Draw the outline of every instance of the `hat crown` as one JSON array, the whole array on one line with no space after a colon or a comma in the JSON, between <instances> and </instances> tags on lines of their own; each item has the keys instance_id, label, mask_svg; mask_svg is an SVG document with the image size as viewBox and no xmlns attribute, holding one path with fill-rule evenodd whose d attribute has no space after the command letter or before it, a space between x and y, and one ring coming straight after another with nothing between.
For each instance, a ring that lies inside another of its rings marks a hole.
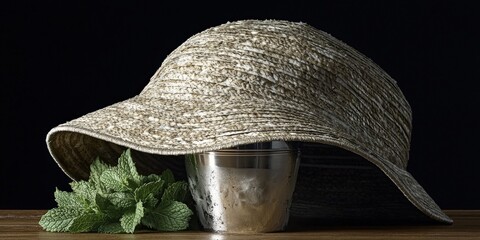
<instances>
[{"instance_id":1,"label":"hat crown","mask_svg":"<svg viewBox=\"0 0 480 240\"><path fill-rule=\"evenodd\" d=\"M362 54L330 35L307 24L277 20L244 20L224 24L210 28L191 37L171 53L164 61L140 95L147 102L153 105L173 101L189 101L193 109L197 104L210 105L216 109L227 108L231 102L251 104L253 114L257 104L266 104L273 108L287 106L311 117L313 125L321 125L329 122L338 123L324 128L335 129L346 145L358 146L362 149L353 149L375 158L383 158L405 169L407 165L411 131L411 111L408 103L394 80L378 66ZM331 118L323 122L322 118Z\"/></svg>"}]
</instances>

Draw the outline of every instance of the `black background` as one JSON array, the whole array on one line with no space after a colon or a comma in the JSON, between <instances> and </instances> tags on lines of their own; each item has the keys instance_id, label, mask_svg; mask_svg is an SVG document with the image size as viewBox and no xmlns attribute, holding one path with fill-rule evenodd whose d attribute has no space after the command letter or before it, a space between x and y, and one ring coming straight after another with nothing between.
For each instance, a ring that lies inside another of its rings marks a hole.
<instances>
[{"instance_id":1,"label":"black background","mask_svg":"<svg viewBox=\"0 0 480 240\"><path fill-rule=\"evenodd\" d=\"M211 4L201 1L190 3L183 1L90 1L33 1L29 2L15 1L9 6L0 6L1 52L1 128L2 140L0 156L0 209L37 209L54 207L53 194L56 186L63 190L68 190L68 179L49 155L45 142L46 133L56 125L133 96L139 93L167 55L190 36L207 28L230 21L245 19L280 19L305 22L338 38L371 58L396 80L413 108L413 135L408 170L443 209L480 209L480 161L478 155L480 88L478 84L480 73L480 19L477 7L467 1L316 1L315 5L299 1L263 3L241 1Z\"/></svg>"}]
</instances>

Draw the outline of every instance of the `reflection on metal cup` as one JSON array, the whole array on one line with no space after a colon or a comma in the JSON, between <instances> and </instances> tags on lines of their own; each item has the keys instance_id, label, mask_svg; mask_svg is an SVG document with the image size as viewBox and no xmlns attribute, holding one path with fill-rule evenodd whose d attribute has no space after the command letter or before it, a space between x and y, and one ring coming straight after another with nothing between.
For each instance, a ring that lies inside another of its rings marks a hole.
<instances>
[{"instance_id":1,"label":"reflection on metal cup","mask_svg":"<svg viewBox=\"0 0 480 240\"><path fill-rule=\"evenodd\" d=\"M246 145L233 148L187 155L186 160L187 172L190 190L195 201L199 219L205 229L223 233L250 233L283 231L288 223L290 205L296 181L299 163L299 151L282 141L273 141L271 142Z\"/></svg>"}]
</instances>

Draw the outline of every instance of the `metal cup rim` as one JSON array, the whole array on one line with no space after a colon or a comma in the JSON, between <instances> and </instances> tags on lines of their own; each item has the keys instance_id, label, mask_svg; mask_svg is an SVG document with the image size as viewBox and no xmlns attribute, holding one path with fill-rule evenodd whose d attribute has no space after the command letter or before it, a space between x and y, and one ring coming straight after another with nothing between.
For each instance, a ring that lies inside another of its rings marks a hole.
<instances>
[{"instance_id":1,"label":"metal cup rim","mask_svg":"<svg viewBox=\"0 0 480 240\"><path fill-rule=\"evenodd\" d=\"M236 149L222 149L224 150L210 151L192 154L188 154L191 155L202 155L209 154L207 155L213 154L219 156L256 156L254 155L261 156L275 155L288 154L298 154L299 152L298 150L290 149L240 149L242 150Z\"/></svg>"}]
</instances>

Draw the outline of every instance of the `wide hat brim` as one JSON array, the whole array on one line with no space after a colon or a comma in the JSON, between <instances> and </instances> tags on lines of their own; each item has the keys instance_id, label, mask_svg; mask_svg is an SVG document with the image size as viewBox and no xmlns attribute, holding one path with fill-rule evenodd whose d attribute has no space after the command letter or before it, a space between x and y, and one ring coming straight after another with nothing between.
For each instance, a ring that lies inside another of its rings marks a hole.
<instances>
[{"instance_id":1,"label":"wide hat brim","mask_svg":"<svg viewBox=\"0 0 480 240\"><path fill-rule=\"evenodd\" d=\"M293 101L278 101L274 98L252 98L247 96L254 94L258 95L259 90L254 88L234 89L239 94L235 95L204 91L191 91L185 96L183 92L164 94L160 98L148 93L152 88L151 84L139 95L88 114L53 128L47 135L47 146L54 159L67 175L73 179L84 179L88 177L89 165L96 157L113 161L124 148L130 148L139 152L151 154L151 158L137 159L137 165L140 171L151 172L161 169L176 156L226 148L238 145L276 140L306 142L324 144L338 147L358 155L378 167L396 186L410 203L431 219L443 223L451 223L452 221L408 172L403 166L388 156L383 156L374 150L381 144L374 135L370 137L372 145L368 147L369 125L362 130L347 119L363 115L345 117L334 114L336 110L340 111L342 106L338 103L338 109L324 110L319 114L297 99ZM160 68L167 68L168 63L173 61L173 52ZM201 87L208 88L210 83L203 81ZM387 84L383 90L387 91L393 87ZM281 22L282 26L288 24Z\"/></svg>"}]
</instances>

